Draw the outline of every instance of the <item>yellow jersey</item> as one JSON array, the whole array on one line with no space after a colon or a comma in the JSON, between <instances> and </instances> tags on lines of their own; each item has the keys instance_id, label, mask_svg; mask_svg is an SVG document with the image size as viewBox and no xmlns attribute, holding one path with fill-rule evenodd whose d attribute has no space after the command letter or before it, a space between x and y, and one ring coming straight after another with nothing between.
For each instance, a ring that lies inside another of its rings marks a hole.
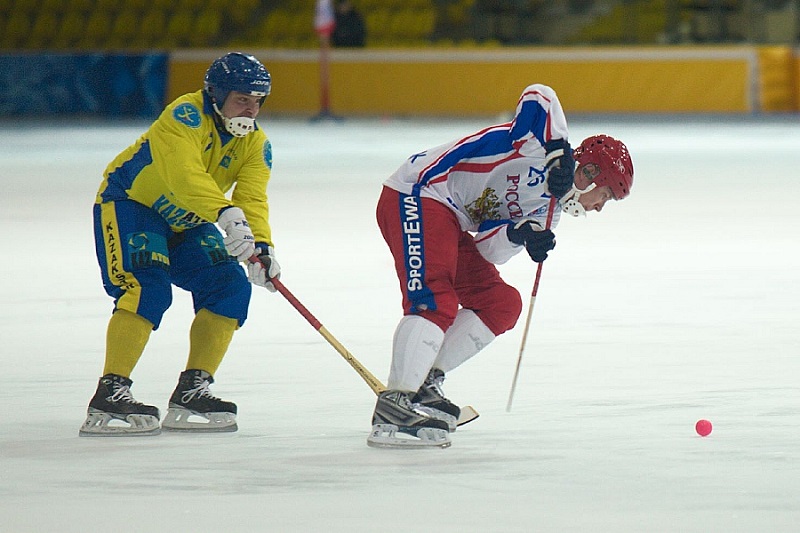
<instances>
[{"instance_id":1,"label":"yellow jersey","mask_svg":"<svg viewBox=\"0 0 800 533\"><path fill-rule=\"evenodd\" d=\"M176 233L207 222L216 222L220 209L236 205L243 210L257 242L272 245L268 203L266 191L272 165L271 145L265 133L256 124L256 130L238 139L217 126L210 100L202 90L179 97L168 105L145 133L133 144L118 155L106 168L103 181L97 194L96 203L131 200L152 208L160 214Z\"/></svg>"}]
</instances>

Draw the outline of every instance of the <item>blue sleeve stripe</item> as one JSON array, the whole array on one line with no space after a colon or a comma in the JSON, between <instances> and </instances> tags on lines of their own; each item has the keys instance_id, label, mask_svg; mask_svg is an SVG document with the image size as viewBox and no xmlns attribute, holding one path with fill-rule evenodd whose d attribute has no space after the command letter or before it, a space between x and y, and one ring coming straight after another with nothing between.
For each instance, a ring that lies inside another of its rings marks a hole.
<instances>
[{"instance_id":1,"label":"blue sleeve stripe","mask_svg":"<svg viewBox=\"0 0 800 533\"><path fill-rule=\"evenodd\" d=\"M478 232L482 232L490 230L497 227L510 224L513 221L506 219L502 219L500 220L488 220L481 222L478 228Z\"/></svg>"},{"instance_id":2,"label":"blue sleeve stripe","mask_svg":"<svg viewBox=\"0 0 800 533\"><path fill-rule=\"evenodd\" d=\"M462 164L472 158L481 158L501 155L505 156L512 149L507 128L502 128L489 131L473 140L458 144L447 152L431 166L427 168L421 173L419 184L423 186L436 177L447 173L457 164ZM505 158L498 158L499 162Z\"/></svg>"},{"instance_id":3,"label":"blue sleeve stripe","mask_svg":"<svg viewBox=\"0 0 800 533\"><path fill-rule=\"evenodd\" d=\"M128 197L127 191L131 189L136 178L143 168L153 163L149 142L147 139L139 148L130 159L126 161L119 167L108 174L107 186L101 196L104 202L129 198Z\"/></svg>"},{"instance_id":4,"label":"blue sleeve stripe","mask_svg":"<svg viewBox=\"0 0 800 533\"><path fill-rule=\"evenodd\" d=\"M515 119L510 132L511 139L518 141L523 139L531 132L543 146L546 141L544 137L548 116L547 112L537 100L528 100L522 104L521 110Z\"/></svg>"}]
</instances>

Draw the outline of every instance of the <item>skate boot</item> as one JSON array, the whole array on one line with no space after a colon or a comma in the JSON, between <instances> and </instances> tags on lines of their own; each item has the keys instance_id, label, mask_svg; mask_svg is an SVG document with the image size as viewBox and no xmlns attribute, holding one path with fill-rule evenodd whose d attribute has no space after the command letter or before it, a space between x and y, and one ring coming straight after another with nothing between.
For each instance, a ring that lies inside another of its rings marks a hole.
<instances>
[{"instance_id":1,"label":"skate boot","mask_svg":"<svg viewBox=\"0 0 800 533\"><path fill-rule=\"evenodd\" d=\"M236 420L237 407L234 403L221 400L211 394L209 387L214 381L210 374L202 370L190 369L181 373L178 384L170 399L168 411L162 423L162 429L180 431L213 432L236 432L238 428Z\"/></svg>"},{"instance_id":2,"label":"skate boot","mask_svg":"<svg viewBox=\"0 0 800 533\"><path fill-rule=\"evenodd\" d=\"M411 401L419 404L423 408L432 416L447 422L451 432L455 430L457 423L461 414L461 408L450 401L444 396L441 386L445 378L444 371L433 367L430 371L424 382L416 394L412 397Z\"/></svg>"},{"instance_id":3,"label":"skate boot","mask_svg":"<svg viewBox=\"0 0 800 533\"><path fill-rule=\"evenodd\" d=\"M95 395L90 401L87 411L87 417L79 432L79 436L129 436L156 435L160 434L159 419L159 411L157 407L143 404L135 400L130 392L132 381L128 378L114 374L107 374L100 378Z\"/></svg>"},{"instance_id":4,"label":"skate boot","mask_svg":"<svg viewBox=\"0 0 800 533\"><path fill-rule=\"evenodd\" d=\"M381 393L378 398L372 420L373 425L372 430L367 440L368 446L379 447L395 447L399 448L412 447L447 447L451 444L447 422L434 418L409 400L409 393L397 390L388 390Z\"/></svg>"}]
</instances>

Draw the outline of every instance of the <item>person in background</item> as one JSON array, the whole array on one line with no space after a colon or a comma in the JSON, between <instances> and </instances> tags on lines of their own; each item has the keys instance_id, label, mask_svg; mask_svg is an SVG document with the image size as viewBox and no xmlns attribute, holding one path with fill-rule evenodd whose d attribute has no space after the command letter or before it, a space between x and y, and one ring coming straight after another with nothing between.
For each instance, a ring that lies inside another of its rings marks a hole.
<instances>
[{"instance_id":1,"label":"person in background","mask_svg":"<svg viewBox=\"0 0 800 533\"><path fill-rule=\"evenodd\" d=\"M335 10L335 26L331 38L331 42L334 47L348 47L352 48L365 46L366 34L365 24L361 15L355 8L349 0L337 0Z\"/></svg>"},{"instance_id":2,"label":"person in background","mask_svg":"<svg viewBox=\"0 0 800 533\"><path fill-rule=\"evenodd\" d=\"M94 229L98 261L105 290L114 300L114 310L107 327L104 369L79 434L85 436L157 435L161 431L159 408L136 401L131 393L131 375L154 329L158 329L165 311L172 303L172 284L192 294L195 316L190 328L188 361L169 400L169 408L162 429L193 431L237 431L237 405L214 396L208 389L236 331L246 321L251 292L251 282L275 291L269 280L281 274L273 249L266 190L272 167L271 143L255 120L271 89L271 76L262 63L253 56L235 52L216 59L207 70L203 90L181 96L168 105L146 132L107 166L94 206ZM247 275L239 262L248 262Z\"/></svg>"},{"instance_id":3,"label":"person in background","mask_svg":"<svg viewBox=\"0 0 800 533\"><path fill-rule=\"evenodd\" d=\"M385 183L377 207L377 223L392 255L402 294L403 316L395 330L387 390L377 397L368 444L379 447L448 446L462 409L445 397L441 387L446 374L469 360L501 334L514 327L523 307L519 292L502 280L495 265L502 264L524 249L533 261L541 264L556 245L554 231L562 210L576 216L589 211L600 211L609 200L621 200L630 194L634 169L626 145L611 137L597 134L584 140L574 154L568 141L567 121L554 89L534 83L522 92L512 122L488 127L457 140L413 154Z\"/></svg>"}]
</instances>

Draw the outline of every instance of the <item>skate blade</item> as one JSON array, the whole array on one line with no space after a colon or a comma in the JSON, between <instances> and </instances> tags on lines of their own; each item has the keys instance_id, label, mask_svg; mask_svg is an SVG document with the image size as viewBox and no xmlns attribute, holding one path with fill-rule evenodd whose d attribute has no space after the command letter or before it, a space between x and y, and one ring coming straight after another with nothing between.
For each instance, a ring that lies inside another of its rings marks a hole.
<instances>
[{"instance_id":1,"label":"skate blade","mask_svg":"<svg viewBox=\"0 0 800 533\"><path fill-rule=\"evenodd\" d=\"M443 411L427 406L420 404L415 404L415 408L431 417L431 418L445 422L448 426L448 430L451 432L455 431L457 427L457 421L455 417Z\"/></svg>"},{"instance_id":2,"label":"skate blade","mask_svg":"<svg viewBox=\"0 0 800 533\"><path fill-rule=\"evenodd\" d=\"M224 432L236 432L238 429L235 413L229 413L220 412L210 413L197 413L186 409L170 407L162 423L161 428L166 431L203 432L211 433Z\"/></svg>"},{"instance_id":3,"label":"skate blade","mask_svg":"<svg viewBox=\"0 0 800 533\"><path fill-rule=\"evenodd\" d=\"M138 436L151 436L160 434L161 430L158 418L153 416L132 414L123 417L101 412L89 412L85 421L79 431L79 436L86 437L115 437Z\"/></svg>"},{"instance_id":4,"label":"skate blade","mask_svg":"<svg viewBox=\"0 0 800 533\"><path fill-rule=\"evenodd\" d=\"M403 431L397 426L389 424L375 424L367 440L368 446L379 448L411 449L416 448L448 448L452 443L446 430L433 428L420 428L416 429L408 428L408 432Z\"/></svg>"},{"instance_id":5,"label":"skate blade","mask_svg":"<svg viewBox=\"0 0 800 533\"><path fill-rule=\"evenodd\" d=\"M476 419L480 416L478 412L471 406L465 406L461 408L460 416L457 421L456 425L461 426L466 424Z\"/></svg>"}]
</instances>

